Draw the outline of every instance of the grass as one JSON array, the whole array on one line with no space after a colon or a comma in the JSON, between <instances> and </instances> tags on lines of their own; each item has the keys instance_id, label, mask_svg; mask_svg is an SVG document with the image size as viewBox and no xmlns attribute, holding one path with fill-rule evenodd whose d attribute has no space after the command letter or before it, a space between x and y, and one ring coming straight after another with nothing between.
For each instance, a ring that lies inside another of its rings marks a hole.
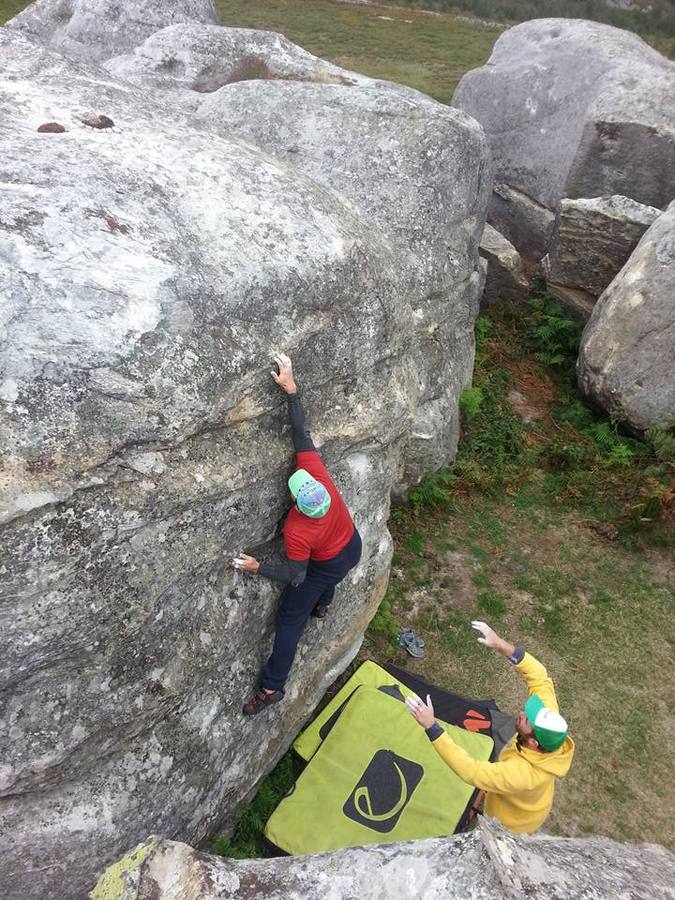
<instances>
[{"instance_id":1,"label":"grass","mask_svg":"<svg viewBox=\"0 0 675 900\"><path fill-rule=\"evenodd\" d=\"M397 556L397 579L385 598L390 626L414 627L426 641L427 657L415 661L370 628L361 655L393 660L446 687L473 696L496 696L505 710L522 709L523 687L510 667L477 644L469 620L482 617L510 639L521 642L545 662L554 676L562 708L571 723L578 750L570 775L559 786L547 829L562 835L601 833L618 839L673 844L670 746L673 735L673 632L671 621L675 598L673 491L675 460L672 435L660 432L638 441L583 405L572 376L579 328L540 290L528 308L495 310L477 323L477 361L472 401L463 403L464 432L455 464L437 478L427 477L421 494L398 509L391 521ZM413 553L423 535L428 588L419 588L419 554ZM514 409L513 391L522 398Z\"/></svg>"},{"instance_id":2,"label":"grass","mask_svg":"<svg viewBox=\"0 0 675 900\"><path fill-rule=\"evenodd\" d=\"M334 3L328 0L267 0L263 3L253 3L248 0L219 0L218 5L225 25L276 30L314 54L344 67L375 77L399 82L424 92L443 102L449 102L456 85L465 72L486 62L501 29L483 27L451 15L433 16L418 10Z\"/></svg>"},{"instance_id":3,"label":"grass","mask_svg":"<svg viewBox=\"0 0 675 900\"><path fill-rule=\"evenodd\" d=\"M265 839L263 832L265 824L283 796L292 788L302 769L302 763L292 751L288 751L282 758L272 772L261 784L252 801L241 805L236 816L233 832L231 836L219 834L211 838L205 848L221 856L242 859L256 857L269 857L279 854Z\"/></svg>"},{"instance_id":4,"label":"grass","mask_svg":"<svg viewBox=\"0 0 675 900\"><path fill-rule=\"evenodd\" d=\"M30 4L26 0L0 0L0 24L3 24L14 16L16 15Z\"/></svg>"},{"instance_id":5,"label":"grass","mask_svg":"<svg viewBox=\"0 0 675 900\"><path fill-rule=\"evenodd\" d=\"M675 53L675 19L669 0L639 0L631 4L631 8L622 8L617 4L611 4L603 0L383 0L394 4L443 11L465 11L465 15L472 15L488 21L513 24L537 18L562 17L575 19L584 18L601 22L638 33L645 40L661 52L672 57Z\"/></svg>"}]
</instances>

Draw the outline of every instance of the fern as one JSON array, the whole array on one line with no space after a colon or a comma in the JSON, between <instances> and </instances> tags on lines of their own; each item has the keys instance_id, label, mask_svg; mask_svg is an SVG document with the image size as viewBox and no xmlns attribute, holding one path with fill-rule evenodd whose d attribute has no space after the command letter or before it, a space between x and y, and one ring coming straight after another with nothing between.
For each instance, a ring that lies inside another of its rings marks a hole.
<instances>
[{"instance_id":1,"label":"fern","mask_svg":"<svg viewBox=\"0 0 675 900\"><path fill-rule=\"evenodd\" d=\"M456 479L446 468L436 473L425 476L418 484L408 492L408 499L412 508L416 513L428 509L442 509L449 512L453 509L453 503L448 490Z\"/></svg>"},{"instance_id":2,"label":"fern","mask_svg":"<svg viewBox=\"0 0 675 900\"><path fill-rule=\"evenodd\" d=\"M655 458L662 462L675 462L675 435L661 428L656 427L646 432L646 438L653 451Z\"/></svg>"},{"instance_id":3,"label":"fern","mask_svg":"<svg viewBox=\"0 0 675 900\"><path fill-rule=\"evenodd\" d=\"M475 336L477 349L482 349L486 339L494 334L494 325L490 320L483 316L477 318L475 325Z\"/></svg>"},{"instance_id":4,"label":"fern","mask_svg":"<svg viewBox=\"0 0 675 900\"><path fill-rule=\"evenodd\" d=\"M634 454L630 447L625 442L619 442L612 447L607 456L606 464L612 466L626 466L632 463L634 458Z\"/></svg>"},{"instance_id":5,"label":"fern","mask_svg":"<svg viewBox=\"0 0 675 900\"><path fill-rule=\"evenodd\" d=\"M578 352L581 334L581 326L577 321L568 317L561 305L544 294L530 301L530 306L534 313L534 321L530 331L530 337L535 347L537 359L546 365L554 367L573 367Z\"/></svg>"},{"instance_id":6,"label":"fern","mask_svg":"<svg viewBox=\"0 0 675 900\"><path fill-rule=\"evenodd\" d=\"M474 386L465 389L461 394L459 402L460 409L464 418L467 423L473 421L479 412L483 403L483 393L479 387Z\"/></svg>"}]
</instances>

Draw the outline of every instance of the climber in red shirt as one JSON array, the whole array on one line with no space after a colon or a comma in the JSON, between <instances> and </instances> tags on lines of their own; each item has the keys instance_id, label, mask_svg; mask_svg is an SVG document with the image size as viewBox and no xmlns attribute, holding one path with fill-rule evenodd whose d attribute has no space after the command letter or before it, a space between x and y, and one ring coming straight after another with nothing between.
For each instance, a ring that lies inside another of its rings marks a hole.
<instances>
[{"instance_id":1,"label":"climber in red shirt","mask_svg":"<svg viewBox=\"0 0 675 900\"><path fill-rule=\"evenodd\" d=\"M361 556L361 539L345 503L324 465L311 439L297 392L290 358L283 353L274 357L280 372L271 372L274 381L288 394L288 406L297 468L287 483L294 503L284 523L283 536L287 560L280 565L261 563L244 553L232 562L235 568L250 574L258 574L286 583L277 615L274 648L262 674L261 687L243 707L244 715L251 716L284 697L284 686L294 659L299 639L310 615L323 619L333 599L335 587L359 561Z\"/></svg>"}]
</instances>

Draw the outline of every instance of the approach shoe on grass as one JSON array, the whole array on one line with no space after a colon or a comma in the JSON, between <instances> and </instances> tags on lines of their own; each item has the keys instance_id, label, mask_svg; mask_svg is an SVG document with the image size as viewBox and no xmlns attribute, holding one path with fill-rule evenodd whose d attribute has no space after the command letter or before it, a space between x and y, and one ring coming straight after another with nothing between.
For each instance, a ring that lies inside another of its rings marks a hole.
<instances>
[{"instance_id":1,"label":"approach shoe on grass","mask_svg":"<svg viewBox=\"0 0 675 900\"><path fill-rule=\"evenodd\" d=\"M242 712L246 716L253 716L260 712L264 708L274 704L282 700L285 693L283 689L274 691L273 693L268 693L260 688L249 701L244 704Z\"/></svg>"},{"instance_id":2,"label":"approach shoe on grass","mask_svg":"<svg viewBox=\"0 0 675 900\"><path fill-rule=\"evenodd\" d=\"M399 645L406 649L409 654L416 658L423 658L425 655L425 644L424 640L417 636L414 630L401 628L399 635Z\"/></svg>"}]
</instances>

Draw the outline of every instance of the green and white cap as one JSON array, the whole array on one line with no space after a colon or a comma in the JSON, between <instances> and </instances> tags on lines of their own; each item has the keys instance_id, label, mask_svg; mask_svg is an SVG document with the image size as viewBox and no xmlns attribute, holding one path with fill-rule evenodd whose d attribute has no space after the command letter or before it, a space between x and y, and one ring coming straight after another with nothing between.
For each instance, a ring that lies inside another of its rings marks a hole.
<instances>
[{"instance_id":1,"label":"green and white cap","mask_svg":"<svg viewBox=\"0 0 675 900\"><path fill-rule=\"evenodd\" d=\"M541 747L546 750L553 751L559 748L564 742L568 733L568 726L566 721L561 715L546 707L540 697L535 693L528 698L524 708L525 715L533 728L534 736Z\"/></svg>"},{"instance_id":2,"label":"green and white cap","mask_svg":"<svg viewBox=\"0 0 675 900\"><path fill-rule=\"evenodd\" d=\"M319 482L304 469L297 469L288 481L288 486L291 493L296 502L298 508L302 513L311 518L322 518L328 511L331 504L330 495L324 485Z\"/></svg>"}]
</instances>

